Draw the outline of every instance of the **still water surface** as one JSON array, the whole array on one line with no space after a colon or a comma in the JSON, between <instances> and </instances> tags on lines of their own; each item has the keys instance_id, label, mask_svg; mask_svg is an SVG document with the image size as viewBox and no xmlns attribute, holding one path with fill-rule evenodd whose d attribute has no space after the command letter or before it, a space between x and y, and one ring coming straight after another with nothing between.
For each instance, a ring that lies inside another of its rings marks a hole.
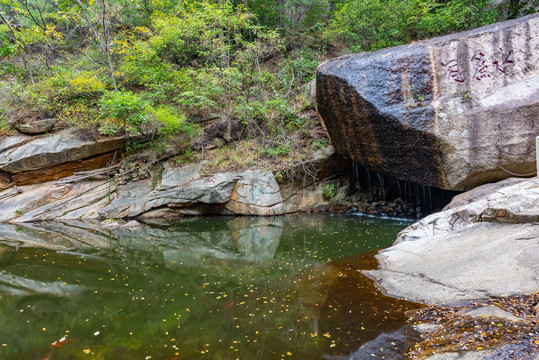
<instances>
[{"instance_id":1,"label":"still water surface","mask_svg":"<svg viewBox=\"0 0 539 360\"><path fill-rule=\"evenodd\" d=\"M50 222L20 226L0 224L0 359L316 359L333 358L353 352L383 334L399 329L403 324L403 312L416 305L382 296L375 291L371 282L362 276L359 270L374 267L371 250L388 246L409 222L394 220L365 218L352 215L293 215L273 218L235 217L197 217L171 221L155 220L138 227L106 229L93 222Z\"/></svg>"}]
</instances>

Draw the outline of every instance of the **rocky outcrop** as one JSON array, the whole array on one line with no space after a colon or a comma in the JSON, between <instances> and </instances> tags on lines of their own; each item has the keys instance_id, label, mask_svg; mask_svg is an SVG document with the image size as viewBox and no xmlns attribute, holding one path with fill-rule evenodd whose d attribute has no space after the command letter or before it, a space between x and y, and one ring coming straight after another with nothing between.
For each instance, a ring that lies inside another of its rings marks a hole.
<instances>
[{"instance_id":1,"label":"rocky outcrop","mask_svg":"<svg viewBox=\"0 0 539 360\"><path fill-rule=\"evenodd\" d=\"M337 152L344 157L382 174L427 186L462 191L511 176L507 171L522 174L535 172L534 138L539 134L539 15L535 14L470 31L370 53L362 53L333 59L321 65L317 72L317 108Z\"/></svg>"},{"instance_id":2,"label":"rocky outcrop","mask_svg":"<svg viewBox=\"0 0 539 360\"><path fill-rule=\"evenodd\" d=\"M10 183L17 185L28 185L62 178L71 175L77 171L90 170L106 166L111 163L114 159L118 159L125 146L125 139L121 137L106 137L96 141L88 140L83 140L74 135L71 131L67 130L47 136L20 136L6 137L0 141L0 179L6 187Z\"/></svg>"},{"instance_id":3,"label":"rocky outcrop","mask_svg":"<svg viewBox=\"0 0 539 360\"><path fill-rule=\"evenodd\" d=\"M109 194L115 190L116 186L106 181L86 181L63 185L56 185L52 182L19 187L16 193L11 188L0 193L0 222L7 222L12 221L21 222L47 220L75 219L80 217L89 218L96 218L100 215L96 213L110 202Z\"/></svg>"},{"instance_id":4,"label":"rocky outcrop","mask_svg":"<svg viewBox=\"0 0 539 360\"><path fill-rule=\"evenodd\" d=\"M51 118L29 118L22 121L15 121L11 122L11 125L18 130L23 133L30 134L37 134L44 133L53 129L56 124L55 119Z\"/></svg>"},{"instance_id":5,"label":"rocky outcrop","mask_svg":"<svg viewBox=\"0 0 539 360\"><path fill-rule=\"evenodd\" d=\"M68 131L58 133L48 136L39 137L31 141L20 146L3 151L0 155L0 170L12 173L18 173L35 170L79 160L121 149L125 146L125 141L123 137L108 138L104 138L97 141L82 140L74 136Z\"/></svg>"},{"instance_id":6,"label":"rocky outcrop","mask_svg":"<svg viewBox=\"0 0 539 360\"><path fill-rule=\"evenodd\" d=\"M274 215L283 213L283 201L279 186L273 173L255 172L249 172L244 176L235 184L226 207L227 209L236 214L249 215Z\"/></svg>"},{"instance_id":7,"label":"rocky outcrop","mask_svg":"<svg viewBox=\"0 0 539 360\"><path fill-rule=\"evenodd\" d=\"M125 174L119 173L116 178L94 180L49 182L27 186L20 186L0 192L0 222L24 223L33 221L56 220L166 217L184 215L202 215L207 214L268 216L300 211L309 211L322 201L320 186L316 179L330 177L340 173L334 168L338 160L330 148L317 154L309 165L310 175L302 174L303 181L291 180L278 182L273 172L262 170L255 170L220 173L210 176L201 176L201 164L196 164L180 167L168 161L160 173L141 181L124 181ZM41 169L12 175L13 179L22 179L22 175L41 173ZM290 169L298 176L307 164L299 164L297 169ZM88 160L73 162L65 165L72 169L78 164L85 164ZM60 174L64 171L64 165L50 167Z\"/></svg>"},{"instance_id":8,"label":"rocky outcrop","mask_svg":"<svg viewBox=\"0 0 539 360\"><path fill-rule=\"evenodd\" d=\"M377 256L380 266L379 270L365 272L374 279L384 291L390 295L427 303L446 304L465 300L512 294L523 294L535 292L539 287L539 202L539 177L530 180L508 179L498 183L484 185L470 192L457 196L442 212L431 215L412 225L400 233L393 246L382 251Z\"/></svg>"}]
</instances>

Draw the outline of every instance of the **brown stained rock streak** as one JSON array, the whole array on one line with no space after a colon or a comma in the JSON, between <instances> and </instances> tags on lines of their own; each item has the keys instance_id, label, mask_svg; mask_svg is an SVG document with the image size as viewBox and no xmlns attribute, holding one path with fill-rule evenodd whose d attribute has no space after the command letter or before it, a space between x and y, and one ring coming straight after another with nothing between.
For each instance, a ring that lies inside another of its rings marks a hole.
<instances>
[{"instance_id":1,"label":"brown stained rock streak","mask_svg":"<svg viewBox=\"0 0 539 360\"><path fill-rule=\"evenodd\" d=\"M91 158L54 166L43 168L36 170L13 174L12 179L13 183L18 186L27 185L31 185L53 180L56 180L71 176L78 171L84 171L97 169L105 167L113 163L114 160L118 161L121 157L120 152L116 151L113 151L105 154L96 156Z\"/></svg>"}]
</instances>

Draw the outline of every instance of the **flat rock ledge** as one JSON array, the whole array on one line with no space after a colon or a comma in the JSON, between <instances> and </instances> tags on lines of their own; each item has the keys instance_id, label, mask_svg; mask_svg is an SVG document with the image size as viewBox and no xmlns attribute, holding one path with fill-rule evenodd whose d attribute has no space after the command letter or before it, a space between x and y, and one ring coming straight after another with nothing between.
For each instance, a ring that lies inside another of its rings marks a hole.
<instances>
[{"instance_id":1,"label":"flat rock ledge","mask_svg":"<svg viewBox=\"0 0 539 360\"><path fill-rule=\"evenodd\" d=\"M456 197L442 212L431 215L403 230L393 245L377 254L379 269L365 272L388 295L429 304L454 304L466 300L536 292L539 288L539 177L529 179L507 179L497 183L484 185Z\"/></svg>"}]
</instances>

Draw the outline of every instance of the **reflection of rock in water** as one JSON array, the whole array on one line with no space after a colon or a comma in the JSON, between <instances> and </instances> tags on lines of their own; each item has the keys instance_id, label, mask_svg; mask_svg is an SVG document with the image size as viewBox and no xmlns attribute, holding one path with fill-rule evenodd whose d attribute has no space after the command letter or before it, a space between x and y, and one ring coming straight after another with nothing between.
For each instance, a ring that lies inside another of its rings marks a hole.
<instances>
[{"instance_id":1,"label":"reflection of rock in water","mask_svg":"<svg viewBox=\"0 0 539 360\"><path fill-rule=\"evenodd\" d=\"M1 246L0 244L0 265L7 264L11 262L14 258L16 253L16 250L11 247L7 246Z\"/></svg>"},{"instance_id":2,"label":"reflection of rock in water","mask_svg":"<svg viewBox=\"0 0 539 360\"><path fill-rule=\"evenodd\" d=\"M19 244L23 246L77 252L81 254L88 254L119 258L130 262L145 261L154 264L163 264L174 267L181 264L200 266L200 260L207 257L222 259L256 261L274 258L283 229L284 220L280 218L255 217L215 218L202 225L195 223L191 219L167 224L152 225L142 224L136 227L119 226L111 228L101 227L98 221L81 221L26 223L22 225L0 224L0 241L9 244Z\"/></svg>"},{"instance_id":3,"label":"reflection of rock in water","mask_svg":"<svg viewBox=\"0 0 539 360\"><path fill-rule=\"evenodd\" d=\"M323 263L308 268L299 272L293 277L291 287L291 293L295 294L295 301L301 305L301 317L309 318L309 329L311 333L321 335L319 327L320 313L327 299L328 293L331 286L337 279L337 272L334 266L329 263Z\"/></svg>"},{"instance_id":4,"label":"reflection of rock in water","mask_svg":"<svg viewBox=\"0 0 539 360\"><path fill-rule=\"evenodd\" d=\"M70 295L76 295L85 290L85 286L79 286L66 284L60 281L50 282L46 282L34 280L12 274L4 270L0 270L0 294L21 296L38 295L49 295L57 297L64 297Z\"/></svg>"},{"instance_id":5,"label":"reflection of rock in water","mask_svg":"<svg viewBox=\"0 0 539 360\"><path fill-rule=\"evenodd\" d=\"M228 225L232 239L237 250L242 254L242 258L250 260L256 260L273 259L279 244L284 225L284 221L282 217L266 218L268 217L237 217L229 222Z\"/></svg>"}]
</instances>

